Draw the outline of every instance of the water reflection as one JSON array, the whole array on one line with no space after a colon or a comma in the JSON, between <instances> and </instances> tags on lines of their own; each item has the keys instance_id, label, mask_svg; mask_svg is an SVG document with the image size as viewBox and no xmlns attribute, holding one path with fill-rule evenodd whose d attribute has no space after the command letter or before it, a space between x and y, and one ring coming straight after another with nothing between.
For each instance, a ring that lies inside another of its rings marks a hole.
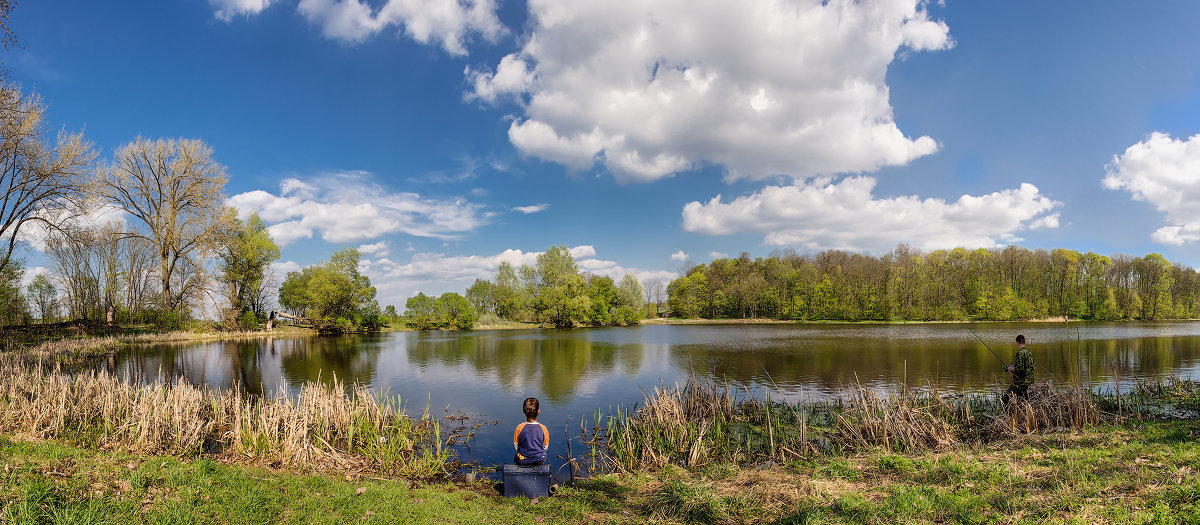
<instances>
[{"instance_id":1,"label":"water reflection","mask_svg":"<svg viewBox=\"0 0 1200 525\"><path fill-rule=\"evenodd\" d=\"M336 337L276 338L181 345L148 345L120 354L105 366L121 374L153 380L176 378L220 389L238 385L248 392L270 394L281 388L297 391L305 382L343 380L348 387L358 384L402 396L414 410L451 408L506 424L481 430L471 454L500 461L511 453L511 425L520 422L519 401L528 395L543 398L543 420L561 440L563 426L619 404L632 404L660 380L669 383L697 376L731 383L740 389L758 393L769 390L790 399L833 395L855 384L886 391L904 380L913 385L936 384L944 389L999 392L1008 379L999 360L980 342L981 338L1008 362L1016 349L1011 342L1016 333L1025 333L1038 364L1037 379L1064 382L1080 379L1099 389L1112 389L1118 379L1126 386L1139 379L1200 376L1200 322L1048 325L1005 323L966 325L794 325L658 326L595 329L395 333Z\"/></svg>"},{"instance_id":2,"label":"water reflection","mask_svg":"<svg viewBox=\"0 0 1200 525\"><path fill-rule=\"evenodd\" d=\"M835 393L855 384L881 388L906 380L911 384L933 383L958 390L986 390L1007 379L1000 361L975 337L976 333L1005 360L1011 360L1014 349L1007 341L1016 330L1006 326L976 325L964 331L961 325L876 326L770 325L762 326L662 326L574 331L536 330L373 334L336 337L276 338L177 345L146 345L115 357L111 366L123 374L148 378L179 378L221 389L237 385L250 392L269 392L281 385L294 390L309 381L342 380L349 384L395 389L397 379L457 380L510 392L535 391L556 404L567 404L595 389L590 383L624 380L672 381L694 375L747 387L771 387L790 392ZM1130 338L1095 337L1115 335L1111 325L1083 325L1074 339L1028 330L1040 378L1064 382L1082 379L1100 387L1117 381L1192 375L1200 369L1200 334L1179 335L1180 328L1200 332L1198 323L1173 323L1165 325L1129 325ZM1146 328L1168 331L1170 335L1146 336Z\"/></svg>"}]
</instances>

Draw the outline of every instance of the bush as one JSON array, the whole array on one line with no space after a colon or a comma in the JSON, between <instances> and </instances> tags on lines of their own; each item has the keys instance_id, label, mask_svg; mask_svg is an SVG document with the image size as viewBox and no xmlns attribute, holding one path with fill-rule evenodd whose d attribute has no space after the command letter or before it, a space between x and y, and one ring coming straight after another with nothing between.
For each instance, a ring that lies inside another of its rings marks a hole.
<instances>
[{"instance_id":1,"label":"bush","mask_svg":"<svg viewBox=\"0 0 1200 525\"><path fill-rule=\"evenodd\" d=\"M245 310L239 317L237 321L238 327L242 330L249 330L257 328L258 324L258 317L252 310Z\"/></svg>"},{"instance_id":2,"label":"bush","mask_svg":"<svg viewBox=\"0 0 1200 525\"><path fill-rule=\"evenodd\" d=\"M640 312L628 307L619 307L614 312L612 316L612 325L628 326L639 325L641 317Z\"/></svg>"}]
</instances>

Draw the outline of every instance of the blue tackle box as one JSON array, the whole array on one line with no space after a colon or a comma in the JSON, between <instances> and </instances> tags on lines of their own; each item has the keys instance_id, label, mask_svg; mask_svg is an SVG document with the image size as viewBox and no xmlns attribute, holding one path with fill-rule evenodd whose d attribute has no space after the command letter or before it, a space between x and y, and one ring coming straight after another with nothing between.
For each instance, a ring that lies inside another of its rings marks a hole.
<instances>
[{"instance_id":1,"label":"blue tackle box","mask_svg":"<svg viewBox=\"0 0 1200 525\"><path fill-rule=\"evenodd\" d=\"M503 466L503 488L505 497L511 497L522 496L532 498L548 497L550 484L550 465L522 466L507 464Z\"/></svg>"}]
</instances>

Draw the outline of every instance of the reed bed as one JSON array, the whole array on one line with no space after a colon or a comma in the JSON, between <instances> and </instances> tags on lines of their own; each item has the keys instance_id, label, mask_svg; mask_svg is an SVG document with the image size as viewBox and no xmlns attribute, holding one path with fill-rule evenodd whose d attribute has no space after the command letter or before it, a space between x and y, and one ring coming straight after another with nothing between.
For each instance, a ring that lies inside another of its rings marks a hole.
<instances>
[{"instance_id":1,"label":"reed bed","mask_svg":"<svg viewBox=\"0 0 1200 525\"><path fill-rule=\"evenodd\" d=\"M66 374L59 369L9 358L0 360L0 430L44 438L67 438L110 449L122 449L141 454L162 454L186 457L204 455L277 467L364 472L410 477L441 476L454 454L444 443L440 422L427 411L418 419L407 416L399 397L379 396L359 386L348 390L338 380L329 385L309 381L296 396L281 388L274 396L248 396L237 389L215 390L182 382L145 384L123 380L101 370ZM447 433L448 440L460 438Z\"/></svg>"},{"instance_id":2,"label":"reed bed","mask_svg":"<svg viewBox=\"0 0 1200 525\"><path fill-rule=\"evenodd\" d=\"M54 361L73 367L86 364L93 359L111 355L126 346L136 344L160 344L196 341L257 339L270 336L271 332L256 331L200 332L174 331L176 332L85 336L86 337L61 337L34 343L10 335L0 341L0 354L8 354L20 356L30 362L45 361Z\"/></svg>"},{"instance_id":3,"label":"reed bed","mask_svg":"<svg viewBox=\"0 0 1200 525\"><path fill-rule=\"evenodd\" d=\"M889 396L859 386L844 395L831 399L790 404L748 397L739 400L732 388L701 380L689 380L685 385L661 386L646 394L639 408L619 408L614 415L593 418L593 426L581 425L584 443L590 446L594 470L640 471L657 470L670 465L696 467L715 462L746 464L800 459L823 454L854 453L876 448L897 452L914 452L952 448L967 443L1009 438L1035 433L1082 429L1114 416L1101 410L1094 395L1080 388L1056 389L1041 383L1031 390L1030 401L1018 400L1006 406L994 395L942 394L934 386L918 389L903 387Z\"/></svg>"}]
</instances>

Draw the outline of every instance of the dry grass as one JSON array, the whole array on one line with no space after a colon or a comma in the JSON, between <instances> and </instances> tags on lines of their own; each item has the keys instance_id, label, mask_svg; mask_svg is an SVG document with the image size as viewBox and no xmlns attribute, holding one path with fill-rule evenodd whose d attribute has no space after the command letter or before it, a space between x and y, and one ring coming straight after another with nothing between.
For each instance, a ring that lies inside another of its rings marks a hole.
<instances>
[{"instance_id":1,"label":"dry grass","mask_svg":"<svg viewBox=\"0 0 1200 525\"><path fill-rule=\"evenodd\" d=\"M10 337L0 341L0 353L19 355L32 362L52 360L70 365L80 364L92 358L110 355L127 345L138 344L156 344L194 341L258 339L265 337L285 335L290 336L296 335L298 331L288 331L282 334L278 330L274 332L254 331L210 332L192 332L184 331L62 338L53 339L30 345L23 343L15 337ZM298 332L307 335L307 330Z\"/></svg>"},{"instance_id":2,"label":"dry grass","mask_svg":"<svg viewBox=\"0 0 1200 525\"><path fill-rule=\"evenodd\" d=\"M904 387L891 396L859 387L841 397L830 400L792 405L753 398L738 400L731 389L695 379L685 385L661 386L646 394L638 410L618 409L617 414L583 432L595 455L602 457L601 467L628 472L659 470L669 465L695 467L715 462L755 463L767 461L784 461L831 453L853 453L878 448L898 452L917 452L953 448L965 443L993 440L1066 429L1081 429L1099 423L1107 417L1091 393L1077 388L1055 389L1044 383L1034 387L1030 401L1018 400L1006 406L995 396L943 394L933 387L917 390Z\"/></svg>"},{"instance_id":3,"label":"dry grass","mask_svg":"<svg viewBox=\"0 0 1200 525\"><path fill-rule=\"evenodd\" d=\"M69 375L39 364L26 364L12 358L0 360L0 430L31 435L40 438L65 438L85 441L103 448L122 449L137 453L185 456L208 454L228 459L281 467L364 471L403 476L430 476L440 474L452 455L443 445L439 421L426 413L416 420L404 414L399 398L379 397L362 388L345 389L338 381L331 385L309 382L295 397L284 390L272 397L251 397L235 390L217 391L183 382L144 384L122 380L100 370Z\"/></svg>"}]
</instances>

